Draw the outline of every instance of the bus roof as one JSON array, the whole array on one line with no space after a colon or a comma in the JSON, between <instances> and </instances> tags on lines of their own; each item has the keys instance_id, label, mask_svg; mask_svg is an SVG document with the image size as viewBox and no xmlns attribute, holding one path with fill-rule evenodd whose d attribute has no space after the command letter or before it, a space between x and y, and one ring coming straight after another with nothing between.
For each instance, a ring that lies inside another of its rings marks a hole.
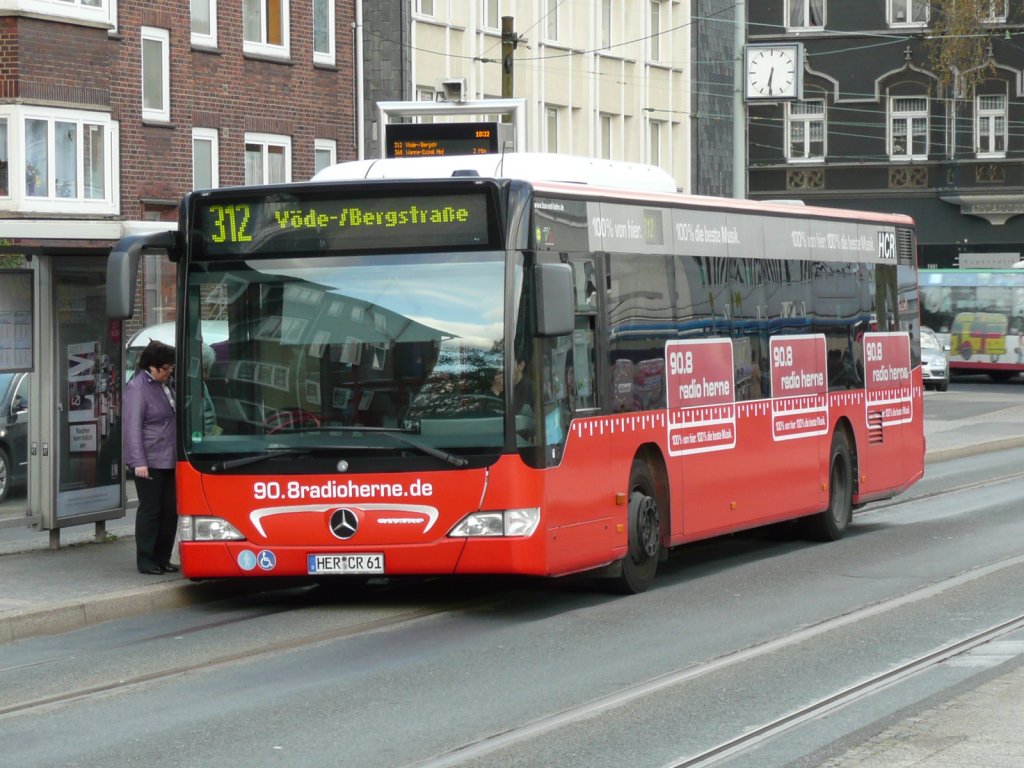
<instances>
[{"instance_id":1,"label":"bus roof","mask_svg":"<svg viewBox=\"0 0 1024 768\"><path fill-rule=\"evenodd\" d=\"M375 159L340 163L321 170L312 181L333 181L367 179L445 178L455 176L477 176L489 178L511 178L529 181L552 181L603 187L673 193L677 191L675 180L663 169L651 165L550 153L505 153L499 154Z\"/></svg>"},{"instance_id":2,"label":"bus roof","mask_svg":"<svg viewBox=\"0 0 1024 768\"><path fill-rule=\"evenodd\" d=\"M662 169L651 165L561 154L524 152L499 154L373 159L344 162L325 168L314 176L313 182L397 179L439 179L462 176L478 176L484 178L520 179L532 183L540 192L582 195L599 194L598 190L606 190L606 194L649 201L744 212L883 222L893 225L914 227L914 219L902 214L801 205L795 200L760 201L680 194L673 178Z\"/></svg>"}]
</instances>

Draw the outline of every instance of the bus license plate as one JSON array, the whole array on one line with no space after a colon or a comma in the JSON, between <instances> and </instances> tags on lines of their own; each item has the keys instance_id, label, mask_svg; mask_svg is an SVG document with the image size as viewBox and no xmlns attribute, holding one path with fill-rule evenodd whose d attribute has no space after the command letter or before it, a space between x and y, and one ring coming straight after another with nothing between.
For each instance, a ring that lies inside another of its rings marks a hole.
<instances>
[{"instance_id":1,"label":"bus license plate","mask_svg":"<svg viewBox=\"0 0 1024 768\"><path fill-rule=\"evenodd\" d=\"M384 553L350 553L348 554L322 554L308 555L308 574L384 574Z\"/></svg>"}]
</instances>

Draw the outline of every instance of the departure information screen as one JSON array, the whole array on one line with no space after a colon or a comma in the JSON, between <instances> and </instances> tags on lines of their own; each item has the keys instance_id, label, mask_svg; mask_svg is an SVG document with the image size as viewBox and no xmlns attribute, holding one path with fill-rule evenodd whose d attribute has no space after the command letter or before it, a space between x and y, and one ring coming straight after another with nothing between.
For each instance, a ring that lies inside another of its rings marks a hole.
<instances>
[{"instance_id":1,"label":"departure information screen","mask_svg":"<svg viewBox=\"0 0 1024 768\"><path fill-rule=\"evenodd\" d=\"M499 135L497 122L468 122L464 123L392 123L385 126L385 154L388 158L491 154L499 151Z\"/></svg>"},{"instance_id":2,"label":"departure information screen","mask_svg":"<svg viewBox=\"0 0 1024 768\"><path fill-rule=\"evenodd\" d=\"M410 195L342 197L327 191L318 194L305 189L301 194L287 194L278 190L261 195L244 190L237 195L217 194L197 199L193 220L198 230L193 232L193 242L199 242L206 256L226 256L242 253L310 251L314 252L362 249L489 245L492 241L493 228L487 192Z\"/></svg>"}]
</instances>

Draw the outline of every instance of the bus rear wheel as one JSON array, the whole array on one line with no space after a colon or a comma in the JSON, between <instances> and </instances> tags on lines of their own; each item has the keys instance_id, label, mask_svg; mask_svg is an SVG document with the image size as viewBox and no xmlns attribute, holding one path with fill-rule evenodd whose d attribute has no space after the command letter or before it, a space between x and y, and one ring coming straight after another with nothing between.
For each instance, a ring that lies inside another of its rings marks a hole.
<instances>
[{"instance_id":1,"label":"bus rear wheel","mask_svg":"<svg viewBox=\"0 0 1024 768\"><path fill-rule=\"evenodd\" d=\"M840 431L836 431L832 440L829 463L829 493L828 506L826 510L805 520L805 534L810 540L827 542L839 540L844 536L852 518L853 475L850 446L846 435Z\"/></svg>"},{"instance_id":2,"label":"bus rear wheel","mask_svg":"<svg viewBox=\"0 0 1024 768\"><path fill-rule=\"evenodd\" d=\"M617 591L624 594L634 594L644 592L652 585L661 551L660 516L655 491L655 483L650 467L643 460L635 460L631 468L629 486L628 531L628 553L621 563L622 572L616 583Z\"/></svg>"}]
</instances>

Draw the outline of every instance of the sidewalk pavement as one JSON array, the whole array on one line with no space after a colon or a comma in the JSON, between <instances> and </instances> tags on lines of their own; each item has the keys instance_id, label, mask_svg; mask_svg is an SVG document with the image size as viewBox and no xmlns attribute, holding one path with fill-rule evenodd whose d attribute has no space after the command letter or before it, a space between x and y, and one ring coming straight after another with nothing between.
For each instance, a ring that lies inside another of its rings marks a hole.
<instances>
[{"instance_id":1,"label":"sidewalk pavement","mask_svg":"<svg viewBox=\"0 0 1024 768\"><path fill-rule=\"evenodd\" d=\"M175 574L153 576L136 573L132 513L125 518L107 522L107 541L94 543L91 525L62 532L62 549L49 550L47 533L0 528L0 644L47 634L55 634L113 619L190 605L266 588L266 582L190 582ZM864 744L823 764L822 768L846 768L864 766L950 768L968 766L1024 766L1024 666L1017 664L1014 670L940 706L899 723ZM925 420L926 464L1024 445L1024 405L1005 408L963 420Z\"/></svg>"}]
</instances>

